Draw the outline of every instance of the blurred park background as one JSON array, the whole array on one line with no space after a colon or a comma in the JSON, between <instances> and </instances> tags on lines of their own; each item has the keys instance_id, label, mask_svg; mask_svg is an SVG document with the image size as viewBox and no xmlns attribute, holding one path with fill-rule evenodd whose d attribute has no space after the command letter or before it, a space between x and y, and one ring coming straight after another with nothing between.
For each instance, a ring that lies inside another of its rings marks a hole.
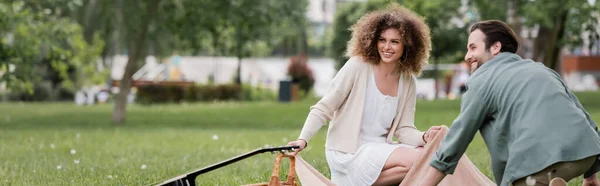
<instances>
[{"instance_id":1,"label":"blurred park background","mask_svg":"<svg viewBox=\"0 0 600 186\"><path fill-rule=\"evenodd\" d=\"M592 0L0 0L0 185L146 185L159 182L258 148L283 145L297 138L310 107L323 95L336 72L347 60L343 55L350 36L349 27L360 17L369 11L384 7L388 2L397 2L425 17L432 33L432 53L429 64L417 82L419 99L415 124L422 131L433 125L450 125L459 112L461 89L469 75L467 65L463 62L469 26L479 20L499 19L509 23L517 33L522 46L518 52L521 56L541 62L560 73L596 122L600 122L600 1ZM197 185L236 185L269 181L274 155L260 155L198 177ZM323 145L326 130L325 126L301 155L324 175L329 176ZM466 154L492 180L488 151L478 135ZM580 185L580 178L569 184Z\"/></svg>"}]
</instances>

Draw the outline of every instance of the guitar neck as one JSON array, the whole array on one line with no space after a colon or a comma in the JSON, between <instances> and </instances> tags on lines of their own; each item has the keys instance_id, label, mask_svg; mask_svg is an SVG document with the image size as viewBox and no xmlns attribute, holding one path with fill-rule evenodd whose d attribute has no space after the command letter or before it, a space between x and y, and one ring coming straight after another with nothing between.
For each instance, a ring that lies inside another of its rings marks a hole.
<instances>
[{"instance_id":1,"label":"guitar neck","mask_svg":"<svg viewBox=\"0 0 600 186\"><path fill-rule=\"evenodd\" d=\"M299 146L284 146L282 147L278 147L262 148L243 154L237 156L206 167L192 172L187 175L195 177L199 175L228 165L255 155L267 152L274 152L291 151L295 149L299 148Z\"/></svg>"}]
</instances>

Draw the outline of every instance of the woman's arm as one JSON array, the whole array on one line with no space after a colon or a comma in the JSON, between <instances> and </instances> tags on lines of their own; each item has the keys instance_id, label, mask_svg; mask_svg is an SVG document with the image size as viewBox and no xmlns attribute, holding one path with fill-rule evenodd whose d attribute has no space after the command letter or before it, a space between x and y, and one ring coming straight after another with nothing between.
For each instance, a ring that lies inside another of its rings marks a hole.
<instances>
[{"instance_id":1,"label":"woman's arm","mask_svg":"<svg viewBox=\"0 0 600 186\"><path fill-rule=\"evenodd\" d=\"M350 93L356 78L357 70L362 62L355 57L351 57L339 71L334 78L328 90L322 98L314 105L310 107L310 111L300 134L299 138L307 142L311 139L314 134L333 117L334 112L338 109Z\"/></svg>"},{"instance_id":2,"label":"woman's arm","mask_svg":"<svg viewBox=\"0 0 600 186\"><path fill-rule=\"evenodd\" d=\"M400 116L400 120L395 132L394 131L394 135L400 143L403 143L416 146L421 146L426 143L423 138L424 132L419 131L414 125L414 121L416 106L416 79L414 75L410 75L410 80L408 85L408 92L407 99L405 103L404 108Z\"/></svg>"}]
</instances>

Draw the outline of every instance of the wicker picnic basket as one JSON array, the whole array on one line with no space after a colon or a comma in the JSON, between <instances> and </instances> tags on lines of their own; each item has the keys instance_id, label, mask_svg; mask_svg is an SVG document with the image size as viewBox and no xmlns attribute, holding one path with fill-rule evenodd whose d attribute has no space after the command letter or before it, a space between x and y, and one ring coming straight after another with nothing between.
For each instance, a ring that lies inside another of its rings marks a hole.
<instances>
[{"instance_id":1,"label":"wicker picnic basket","mask_svg":"<svg viewBox=\"0 0 600 186\"><path fill-rule=\"evenodd\" d=\"M275 160L275 164L274 165L272 174L269 182L253 184L243 185L246 186L296 186L300 185L296 182L295 160L295 156L291 154L287 153L279 153ZM283 158L285 157L289 158L290 162L288 174L287 179L286 181L281 181L279 177L281 159Z\"/></svg>"}]
</instances>

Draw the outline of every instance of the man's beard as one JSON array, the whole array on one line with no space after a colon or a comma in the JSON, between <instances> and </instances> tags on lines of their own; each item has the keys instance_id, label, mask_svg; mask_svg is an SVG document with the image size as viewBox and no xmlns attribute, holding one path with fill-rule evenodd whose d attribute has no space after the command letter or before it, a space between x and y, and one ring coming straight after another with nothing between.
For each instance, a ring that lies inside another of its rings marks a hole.
<instances>
[{"instance_id":1,"label":"man's beard","mask_svg":"<svg viewBox=\"0 0 600 186\"><path fill-rule=\"evenodd\" d=\"M470 64L471 74L473 73L481 66L486 62L492 59L493 57L494 56L490 53L492 52L486 51L487 59L485 60L476 60L478 61Z\"/></svg>"},{"instance_id":2,"label":"man's beard","mask_svg":"<svg viewBox=\"0 0 600 186\"><path fill-rule=\"evenodd\" d=\"M470 66L470 73L472 74L482 65L479 61L477 62L471 63Z\"/></svg>"}]
</instances>

